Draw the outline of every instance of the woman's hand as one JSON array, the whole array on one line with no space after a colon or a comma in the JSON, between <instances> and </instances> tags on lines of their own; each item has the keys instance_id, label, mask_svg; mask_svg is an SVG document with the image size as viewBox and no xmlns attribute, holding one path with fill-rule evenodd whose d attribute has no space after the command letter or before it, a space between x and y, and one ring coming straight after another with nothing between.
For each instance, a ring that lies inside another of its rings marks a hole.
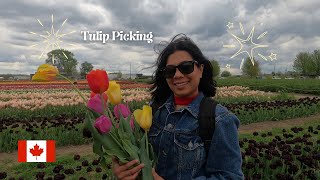
<instances>
[{"instance_id":1,"label":"woman's hand","mask_svg":"<svg viewBox=\"0 0 320 180\"><path fill-rule=\"evenodd\" d=\"M134 167L132 166L134 165L140 162L137 160L133 160L125 164L121 165L120 165L118 160L116 158L112 158L113 166L112 165L112 170L114 174L117 178L117 179L122 180L132 180L136 179L139 174L139 173L144 166L144 164L140 164Z\"/></svg>"},{"instance_id":2,"label":"woman's hand","mask_svg":"<svg viewBox=\"0 0 320 180\"><path fill-rule=\"evenodd\" d=\"M156 173L154 167L152 170L152 173L154 180L165 180L163 178Z\"/></svg>"}]
</instances>

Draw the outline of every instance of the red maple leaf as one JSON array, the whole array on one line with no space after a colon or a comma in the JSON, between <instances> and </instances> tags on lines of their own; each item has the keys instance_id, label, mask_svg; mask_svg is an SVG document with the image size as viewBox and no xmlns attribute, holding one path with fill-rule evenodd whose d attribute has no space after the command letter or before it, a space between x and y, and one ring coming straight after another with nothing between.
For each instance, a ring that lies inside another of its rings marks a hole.
<instances>
[{"instance_id":1,"label":"red maple leaf","mask_svg":"<svg viewBox=\"0 0 320 180\"><path fill-rule=\"evenodd\" d=\"M43 152L43 148L39 148L39 147L37 144L33 147L35 148L30 148L30 153L34 156L36 156L36 160L37 160L37 156L40 156Z\"/></svg>"}]
</instances>

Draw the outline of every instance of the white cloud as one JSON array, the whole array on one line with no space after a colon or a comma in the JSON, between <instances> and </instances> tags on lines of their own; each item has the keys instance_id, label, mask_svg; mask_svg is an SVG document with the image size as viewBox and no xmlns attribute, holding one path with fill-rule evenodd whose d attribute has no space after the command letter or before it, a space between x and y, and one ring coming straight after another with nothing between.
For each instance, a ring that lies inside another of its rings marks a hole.
<instances>
[{"instance_id":1,"label":"white cloud","mask_svg":"<svg viewBox=\"0 0 320 180\"><path fill-rule=\"evenodd\" d=\"M240 72L239 67L242 57L229 59L238 49L223 48L223 44L237 44L228 32L226 26L229 21L234 23L233 32L240 33L239 22L243 24L246 34L255 26L255 36L268 31L265 37L258 42L269 44L269 48L264 51L265 54L277 53L278 61L274 62L266 62L256 57L261 63L262 71L267 72L272 71L275 63L278 69L283 69L292 65L295 55L302 51L312 51L319 48L320 40L319 30L320 26L320 1L316 0L303 1L297 0L275 1L277 0L261 1L208 0L194 1L190 0L160 1L143 0L137 1L107 1L97 0L89 1L83 0L79 1L53 0L44 1L38 0L25 1L14 0L10 1L1 1L0 6L4 7L0 14L0 73L13 72L33 73L38 65L44 62L45 58L37 59L44 47L42 46L32 48L28 46L39 41L27 31L43 32L43 28L38 24L36 19L40 19L44 23L46 28L51 28L51 13L55 18L54 22L57 29L66 18L69 19L62 29L64 33L74 30L78 32L66 37L62 38L63 42L61 47L74 53L80 64L85 61L93 63L96 68L105 68L109 71L121 71L126 72L130 71L130 61L132 71L139 72L142 68L151 64L156 60L156 54L153 50L153 45L163 40L169 41L176 33L185 33L195 41L209 59L216 58L223 68L228 62L231 66L232 74ZM107 32L114 30L134 31L147 32L152 31L154 35L154 43L109 41L105 44L98 42L84 42L80 33L81 30L95 31L100 30ZM152 68L142 71L151 74ZM70 47L69 43L78 45Z\"/></svg>"}]
</instances>

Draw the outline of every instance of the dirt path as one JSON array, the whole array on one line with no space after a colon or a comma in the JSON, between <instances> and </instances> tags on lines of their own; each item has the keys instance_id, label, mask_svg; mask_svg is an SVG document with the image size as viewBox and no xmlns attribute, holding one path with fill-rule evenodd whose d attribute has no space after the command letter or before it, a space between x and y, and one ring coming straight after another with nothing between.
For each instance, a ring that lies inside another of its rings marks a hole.
<instances>
[{"instance_id":1,"label":"dirt path","mask_svg":"<svg viewBox=\"0 0 320 180\"><path fill-rule=\"evenodd\" d=\"M276 121L267 121L249 124L250 125L244 125L240 126L239 131L241 133L251 133L255 131L258 131L269 130L273 128L286 128L303 124L307 122L315 121L316 120L320 120L320 114L316 114L308 117L298 118L286 120ZM80 155L86 155L93 154L92 151L92 144L84 144L86 145L70 146L58 147L56 150L57 157L62 156L79 154ZM12 152L14 153L0 153L0 164L5 163L12 163L17 161L17 152Z\"/></svg>"},{"instance_id":2,"label":"dirt path","mask_svg":"<svg viewBox=\"0 0 320 180\"><path fill-rule=\"evenodd\" d=\"M249 125L241 125L239 129L239 132L242 133L252 133L255 131L272 130L270 129L277 128L287 128L289 127L301 125L307 122L311 122L316 120L320 120L320 114L316 114L308 117L297 118L285 120L275 121L266 121L248 124Z\"/></svg>"},{"instance_id":3,"label":"dirt path","mask_svg":"<svg viewBox=\"0 0 320 180\"><path fill-rule=\"evenodd\" d=\"M305 94L291 93L287 93L290 95L296 96L294 97L297 99L309 97L311 98L316 97L320 97L320 95ZM273 92L268 92L275 95L279 95L279 93Z\"/></svg>"}]
</instances>

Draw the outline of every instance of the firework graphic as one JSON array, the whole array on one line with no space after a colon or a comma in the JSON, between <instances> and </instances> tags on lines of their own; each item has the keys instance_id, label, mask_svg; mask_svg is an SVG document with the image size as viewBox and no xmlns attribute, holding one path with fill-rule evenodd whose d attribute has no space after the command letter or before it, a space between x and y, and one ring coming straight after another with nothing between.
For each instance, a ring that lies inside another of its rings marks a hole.
<instances>
[{"instance_id":1,"label":"firework graphic","mask_svg":"<svg viewBox=\"0 0 320 180\"><path fill-rule=\"evenodd\" d=\"M254 65L254 58L253 53L254 55L254 50L258 48L266 48L269 46L267 45L259 44L254 42L253 39L254 39L254 35L255 27L253 26L250 32L246 38L244 39L243 39L236 35L228 31L231 36L239 43L240 47L238 51L231 56L231 58L233 58L243 53L248 55L250 59L252 64ZM243 36L245 36L245 32L243 26L241 22L239 22L239 27L241 32ZM276 54L272 52L269 56L268 56L271 61L276 60ZM264 37L264 36L269 32L265 31L256 38L258 40ZM233 23L229 22L228 23L227 25L226 25L228 29L232 29L234 27ZM223 45L223 47L228 48L234 48L237 46L233 44L229 44L231 45ZM265 56L259 53L258 52L258 56L262 58L263 60L268 61L268 58ZM250 50L244 50L243 46L247 46L250 47ZM240 66L240 68L241 70L244 62L244 59L243 57Z\"/></svg>"},{"instance_id":2,"label":"firework graphic","mask_svg":"<svg viewBox=\"0 0 320 180\"><path fill-rule=\"evenodd\" d=\"M42 34L34 32L28 32L30 33L37 36L41 42L34 44L33 44L29 47L33 47L40 46L43 50L39 56L39 60L50 48L51 50L56 49L61 49L61 48L60 44L63 43L62 38L68 35L75 33L77 31L71 31L67 33L61 33L61 30L66 23L67 21L67 19L64 20L60 27L57 31L55 31L54 24L54 17L52 13L51 20L51 30L50 28L46 28L43 24L39 19L37 19L38 23L45 29L44 34ZM52 62L54 65L54 56L52 56ZM67 55L63 52L63 55L68 59ZM68 45L75 46L77 46L73 44L67 43ZM44 48L41 47L46 47Z\"/></svg>"}]
</instances>

